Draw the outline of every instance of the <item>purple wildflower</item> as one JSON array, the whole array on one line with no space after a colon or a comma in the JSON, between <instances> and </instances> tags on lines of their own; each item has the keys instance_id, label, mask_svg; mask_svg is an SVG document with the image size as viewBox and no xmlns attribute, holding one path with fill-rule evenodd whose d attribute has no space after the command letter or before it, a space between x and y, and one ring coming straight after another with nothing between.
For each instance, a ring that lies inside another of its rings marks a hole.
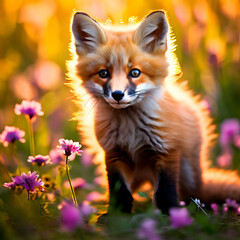
<instances>
[{"instance_id":1,"label":"purple wildflower","mask_svg":"<svg viewBox=\"0 0 240 240\"><path fill-rule=\"evenodd\" d=\"M82 215L85 219L89 219L87 218L92 214L93 214L97 213L97 209L91 206L86 202L82 202L79 206L80 211Z\"/></svg>"},{"instance_id":2,"label":"purple wildflower","mask_svg":"<svg viewBox=\"0 0 240 240\"><path fill-rule=\"evenodd\" d=\"M74 142L71 140L61 139L59 140L60 146L57 146L58 149L63 151L64 155L69 157L71 155L75 153L79 155L84 151L80 150L81 146L78 142Z\"/></svg>"},{"instance_id":3,"label":"purple wildflower","mask_svg":"<svg viewBox=\"0 0 240 240\"><path fill-rule=\"evenodd\" d=\"M83 220L79 210L77 207L69 203L63 202L61 205L61 217L62 229L65 231L72 231L77 228L77 227L83 223Z\"/></svg>"},{"instance_id":4,"label":"purple wildflower","mask_svg":"<svg viewBox=\"0 0 240 240\"><path fill-rule=\"evenodd\" d=\"M21 114L29 116L30 120L31 119L36 116L42 116L44 114L42 110L41 109L41 105L40 103L35 101L23 100L20 105L18 104L15 105L15 109L14 110L17 115L19 115Z\"/></svg>"},{"instance_id":5,"label":"purple wildflower","mask_svg":"<svg viewBox=\"0 0 240 240\"><path fill-rule=\"evenodd\" d=\"M49 156L53 164L57 164L59 165L64 164L63 155L56 150L54 149L53 149L49 152Z\"/></svg>"},{"instance_id":6,"label":"purple wildflower","mask_svg":"<svg viewBox=\"0 0 240 240\"><path fill-rule=\"evenodd\" d=\"M238 119L226 119L221 125L220 143L222 147L226 147L227 146L232 142L234 143L234 139L239 135L240 125Z\"/></svg>"},{"instance_id":7,"label":"purple wildflower","mask_svg":"<svg viewBox=\"0 0 240 240\"><path fill-rule=\"evenodd\" d=\"M179 228L187 226L191 224L192 224L193 220L189 215L188 210L185 208L171 208L170 210L170 214L171 226L175 228Z\"/></svg>"},{"instance_id":8,"label":"purple wildflower","mask_svg":"<svg viewBox=\"0 0 240 240\"><path fill-rule=\"evenodd\" d=\"M220 144L222 148L222 154L218 157L217 162L220 167L223 167L230 166L232 162L232 157L233 153L232 149L231 144L233 144L237 147L240 147L240 123L238 119L226 119L221 125Z\"/></svg>"},{"instance_id":9,"label":"purple wildflower","mask_svg":"<svg viewBox=\"0 0 240 240\"><path fill-rule=\"evenodd\" d=\"M72 231L76 229L78 227L86 227L88 218L91 214L96 213L96 209L92 207L87 203L84 202L77 207L65 201L59 206L61 210L61 217L62 229L65 231Z\"/></svg>"},{"instance_id":10,"label":"purple wildflower","mask_svg":"<svg viewBox=\"0 0 240 240\"><path fill-rule=\"evenodd\" d=\"M17 185L22 185L23 187L23 180L21 176L17 176L12 178L13 180L16 184Z\"/></svg>"},{"instance_id":11,"label":"purple wildflower","mask_svg":"<svg viewBox=\"0 0 240 240\"><path fill-rule=\"evenodd\" d=\"M25 132L15 127L9 126L5 126L4 130L0 136L0 142L2 142L5 148L6 147L10 144L8 143L13 143L18 140L19 141L23 143L25 142L25 139L22 138L25 136Z\"/></svg>"},{"instance_id":12,"label":"purple wildflower","mask_svg":"<svg viewBox=\"0 0 240 240\"><path fill-rule=\"evenodd\" d=\"M160 240L160 238L157 234L156 229L156 222L153 220L148 218L142 221L140 228L137 232L137 235L139 239L157 240Z\"/></svg>"},{"instance_id":13,"label":"purple wildflower","mask_svg":"<svg viewBox=\"0 0 240 240\"><path fill-rule=\"evenodd\" d=\"M17 186L18 185L22 185L27 191L36 192L35 187L39 187L44 185L44 183L39 178L37 181L38 176L36 171L35 170L32 174L29 170L28 174L22 173L21 176L17 176L14 178L13 179Z\"/></svg>"},{"instance_id":14,"label":"purple wildflower","mask_svg":"<svg viewBox=\"0 0 240 240\"><path fill-rule=\"evenodd\" d=\"M239 207L239 204L235 201L237 200L232 200L229 198L228 197L225 201L229 209L230 208L231 208L235 210Z\"/></svg>"},{"instance_id":15,"label":"purple wildflower","mask_svg":"<svg viewBox=\"0 0 240 240\"><path fill-rule=\"evenodd\" d=\"M215 215L219 215L219 211L218 206L216 203L212 203L211 205L211 209L212 208Z\"/></svg>"},{"instance_id":16,"label":"purple wildflower","mask_svg":"<svg viewBox=\"0 0 240 240\"><path fill-rule=\"evenodd\" d=\"M14 177L16 178L12 178L13 181L8 183L4 183L3 186L8 188L12 190L12 191L16 191L16 193L21 193L24 188L23 187L21 184L21 181L19 181L19 178L22 178L19 176ZM17 182L15 181L17 178Z\"/></svg>"},{"instance_id":17,"label":"purple wildflower","mask_svg":"<svg viewBox=\"0 0 240 240\"><path fill-rule=\"evenodd\" d=\"M45 164L52 164L51 159L50 160L49 156L46 156L38 155L34 157L33 156L29 156L27 161L33 163L34 165L34 163L41 167L42 166Z\"/></svg>"}]
</instances>

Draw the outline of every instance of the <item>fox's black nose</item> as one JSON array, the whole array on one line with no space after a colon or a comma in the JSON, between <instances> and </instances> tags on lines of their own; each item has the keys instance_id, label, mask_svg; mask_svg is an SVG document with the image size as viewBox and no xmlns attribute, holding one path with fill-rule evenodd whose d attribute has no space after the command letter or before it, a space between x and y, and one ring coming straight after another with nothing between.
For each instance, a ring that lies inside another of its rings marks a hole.
<instances>
[{"instance_id":1,"label":"fox's black nose","mask_svg":"<svg viewBox=\"0 0 240 240\"><path fill-rule=\"evenodd\" d=\"M113 99L114 99L119 102L124 96L124 93L121 91L117 91L119 90L112 92L112 95Z\"/></svg>"}]
</instances>

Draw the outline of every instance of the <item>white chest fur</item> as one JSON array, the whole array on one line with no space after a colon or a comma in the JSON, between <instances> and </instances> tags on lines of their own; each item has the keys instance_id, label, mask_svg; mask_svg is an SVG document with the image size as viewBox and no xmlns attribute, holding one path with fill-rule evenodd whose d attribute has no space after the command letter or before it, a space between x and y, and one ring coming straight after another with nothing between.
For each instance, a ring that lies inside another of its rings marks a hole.
<instances>
[{"instance_id":1,"label":"white chest fur","mask_svg":"<svg viewBox=\"0 0 240 240\"><path fill-rule=\"evenodd\" d=\"M104 104L104 106L100 106L96 114L96 131L101 132L100 136L101 136L98 140L100 144L104 149L106 151L119 147L127 150L133 154L138 149L146 145L150 146L153 150L162 152L166 152L167 148L167 143L163 139L164 133L160 130L164 125L164 121L160 118L161 112L157 103L156 100L149 98L144 101L140 102L137 106L131 106L127 108L123 109L112 109L111 107Z\"/></svg>"}]
</instances>

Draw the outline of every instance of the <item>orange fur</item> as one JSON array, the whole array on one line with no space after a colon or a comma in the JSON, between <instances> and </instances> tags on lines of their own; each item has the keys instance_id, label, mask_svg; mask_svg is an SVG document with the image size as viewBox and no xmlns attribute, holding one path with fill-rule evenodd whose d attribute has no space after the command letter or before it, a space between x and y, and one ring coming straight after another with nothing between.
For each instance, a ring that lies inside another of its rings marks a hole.
<instances>
[{"instance_id":1,"label":"orange fur","mask_svg":"<svg viewBox=\"0 0 240 240\"><path fill-rule=\"evenodd\" d=\"M166 39L164 33L158 44L154 34L160 34L165 31L166 25L155 17L153 12L142 23L134 25L129 29L99 26L88 16L80 13L73 21L73 26L80 21L78 28L73 28L73 32L82 27L80 35L84 32L84 36L91 36L85 43L75 35L75 41L78 55L74 53L75 46L72 45L73 58L68 64L70 84L73 93L76 97L79 108L76 118L79 122L79 130L82 137L82 142L91 154L95 154L95 163L99 165L98 171L106 180L104 157L106 160L107 170L118 169L123 175L125 180L132 191L137 190L140 185L147 180L156 186L156 174L159 169L167 170L173 179L177 179L179 199L187 200L191 197L198 197L206 203L222 201L229 197L240 201L240 179L235 172L213 169L209 169L208 153L213 140L217 137L214 133L215 127L199 96L194 96L185 83L178 83L177 80L180 70L174 51L175 47L169 33ZM137 87L143 84L149 84L160 91L156 94L151 93L144 95L143 100L122 109L114 109L104 98L94 95L88 85L90 81L101 89L109 83L113 92L120 89L123 93L131 81ZM148 150L144 145L140 148L135 146L131 136L137 138L136 129L131 133L131 128L138 120L133 117L141 108L145 108L151 112L146 125L140 118L144 126L149 125L152 130L140 129L145 138L153 135L156 139L149 138L149 144L153 146L158 136L162 142L161 157L155 161L156 149ZM118 134L123 134L124 130L116 130L113 126L114 133L109 133L111 138L121 143L116 143L119 149L111 148L115 143L111 142L106 138L110 125L124 120L124 118L129 118L125 124L130 127L126 135L119 138ZM139 69L142 73L137 79L130 79L128 74L132 69ZM101 78L97 73L103 69L108 69L111 76L111 80ZM156 107L149 110L143 104L151 98ZM147 40L148 35L143 32L146 28L153 36ZM156 25L157 30L151 30L152 25L148 25L148 21ZM85 29L85 21L89 26L94 25L91 30ZM131 143L124 146L124 138ZM130 149L132 143L135 149ZM97 34L97 40L93 38Z\"/></svg>"}]
</instances>

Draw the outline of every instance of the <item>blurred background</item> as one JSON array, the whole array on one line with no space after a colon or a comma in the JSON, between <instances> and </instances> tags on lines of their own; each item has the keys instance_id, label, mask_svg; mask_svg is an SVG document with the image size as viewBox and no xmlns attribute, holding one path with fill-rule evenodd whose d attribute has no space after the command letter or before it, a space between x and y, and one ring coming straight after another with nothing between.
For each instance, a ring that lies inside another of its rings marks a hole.
<instances>
[{"instance_id":1,"label":"blurred background","mask_svg":"<svg viewBox=\"0 0 240 240\"><path fill-rule=\"evenodd\" d=\"M0 132L2 132L5 125L14 126L24 130L28 142L26 119L22 116L16 116L13 110L16 103L20 103L24 99L29 99L41 102L44 115L34 123L36 154L48 154L49 150L57 145L57 140L62 137L78 141L79 137L76 131L77 123L71 120L73 113L77 110L74 105L68 87L64 85L66 69L65 62L70 59L70 54L68 49L70 41L70 22L73 11L84 11L103 22L110 20L114 23L127 23L133 15L140 21L150 10L163 9L167 11L171 27L176 39L177 46L176 51L183 73L181 80L188 80L190 87L197 93L201 93L209 107L212 116L219 132L220 124L223 120L230 118L240 119L240 4L239 0L190 0L170 0L166 1L154 0L145 1L141 0L40 0L0 0ZM28 144L16 143L22 158L26 158L29 154ZM233 166L240 169L239 150L234 156ZM221 151L217 144L213 157L214 161ZM1 154L5 154L6 150L1 143L0 150Z\"/></svg>"}]
</instances>

